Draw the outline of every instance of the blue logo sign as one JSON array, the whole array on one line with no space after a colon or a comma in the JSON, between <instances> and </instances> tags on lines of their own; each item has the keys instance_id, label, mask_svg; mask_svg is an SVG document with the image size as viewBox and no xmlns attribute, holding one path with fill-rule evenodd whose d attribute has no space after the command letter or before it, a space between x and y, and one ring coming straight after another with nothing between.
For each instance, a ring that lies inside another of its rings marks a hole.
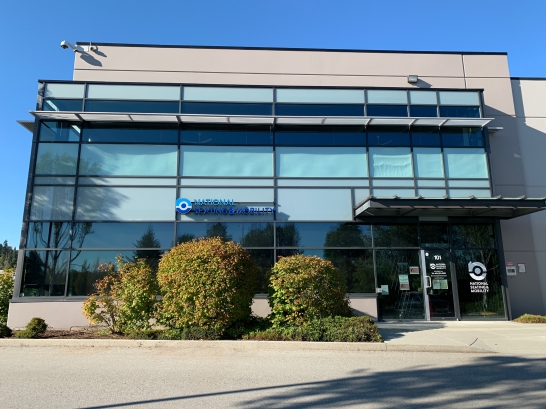
<instances>
[{"instance_id":1,"label":"blue logo sign","mask_svg":"<svg viewBox=\"0 0 546 409\"><path fill-rule=\"evenodd\" d=\"M179 213L184 214L185 214L189 213L192 209L192 205L191 201L185 198L178 198L176 201L176 209Z\"/></svg>"}]
</instances>

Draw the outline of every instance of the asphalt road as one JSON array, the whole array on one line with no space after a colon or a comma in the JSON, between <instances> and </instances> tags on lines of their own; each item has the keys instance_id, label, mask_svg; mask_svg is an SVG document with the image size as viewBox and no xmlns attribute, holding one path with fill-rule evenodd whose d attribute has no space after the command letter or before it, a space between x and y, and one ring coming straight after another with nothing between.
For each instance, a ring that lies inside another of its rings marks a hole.
<instances>
[{"instance_id":1,"label":"asphalt road","mask_svg":"<svg viewBox=\"0 0 546 409\"><path fill-rule=\"evenodd\" d=\"M512 357L500 354L478 353L302 350L295 345L293 349L271 350L227 348L142 348L62 347L0 347L0 408L314 408L437 408L546 408L546 357Z\"/></svg>"}]
</instances>

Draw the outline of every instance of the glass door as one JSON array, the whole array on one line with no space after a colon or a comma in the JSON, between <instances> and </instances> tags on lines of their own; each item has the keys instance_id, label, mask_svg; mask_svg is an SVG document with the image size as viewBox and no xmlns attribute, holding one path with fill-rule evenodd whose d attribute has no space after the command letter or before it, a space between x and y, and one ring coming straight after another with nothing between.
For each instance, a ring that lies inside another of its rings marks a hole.
<instances>
[{"instance_id":1,"label":"glass door","mask_svg":"<svg viewBox=\"0 0 546 409\"><path fill-rule=\"evenodd\" d=\"M375 256L377 272L377 283L379 320L424 320L426 315L424 297L423 275L420 266L420 255L419 250L380 249L375 251Z\"/></svg>"},{"instance_id":2,"label":"glass door","mask_svg":"<svg viewBox=\"0 0 546 409\"><path fill-rule=\"evenodd\" d=\"M453 294L453 286L450 255L449 251L444 250L426 249L421 251L421 264L425 290L424 297L426 313L425 314L427 319L432 320L455 318L455 306Z\"/></svg>"}]
</instances>

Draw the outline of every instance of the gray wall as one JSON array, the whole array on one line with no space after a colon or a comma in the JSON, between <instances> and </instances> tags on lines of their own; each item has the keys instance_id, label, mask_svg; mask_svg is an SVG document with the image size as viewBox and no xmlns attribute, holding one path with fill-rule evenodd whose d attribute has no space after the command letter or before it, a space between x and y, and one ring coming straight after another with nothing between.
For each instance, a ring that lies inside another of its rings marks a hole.
<instances>
[{"instance_id":1,"label":"gray wall","mask_svg":"<svg viewBox=\"0 0 546 409\"><path fill-rule=\"evenodd\" d=\"M509 289L511 293L512 309L514 316L527 312L531 313L546 314L546 212L541 212L530 216L502 223L503 239L509 243L505 248L506 261L512 261L516 263L526 263L527 273L509 278ZM527 79L512 79L512 85L515 107L514 124L519 146L519 152L523 173L523 179L516 185L512 186L516 194L524 194L528 197L546 197L546 163L544 159L546 151L546 79L537 80Z\"/></svg>"}]
</instances>

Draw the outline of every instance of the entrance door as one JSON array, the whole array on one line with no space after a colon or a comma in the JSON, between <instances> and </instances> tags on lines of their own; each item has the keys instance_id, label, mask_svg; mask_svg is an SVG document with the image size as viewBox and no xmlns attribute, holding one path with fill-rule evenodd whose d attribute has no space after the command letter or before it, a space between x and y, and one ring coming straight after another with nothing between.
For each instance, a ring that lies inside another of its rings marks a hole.
<instances>
[{"instance_id":1,"label":"entrance door","mask_svg":"<svg viewBox=\"0 0 546 409\"><path fill-rule=\"evenodd\" d=\"M437 320L455 318L455 306L453 294L453 285L451 267L450 252L443 250L426 249L420 251L421 255L421 264L425 290L423 295L425 304L426 315L426 319L431 320Z\"/></svg>"},{"instance_id":2,"label":"entrance door","mask_svg":"<svg viewBox=\"0 0 546 409\"><path fill-rule=\"evenodd\" d=\"M421 271L420 250L385 249L375 250L375 258L377 273L377 285L379 320L424 320L426 317L424 283L424 276Z\"/></svg>"}]
</instances>

